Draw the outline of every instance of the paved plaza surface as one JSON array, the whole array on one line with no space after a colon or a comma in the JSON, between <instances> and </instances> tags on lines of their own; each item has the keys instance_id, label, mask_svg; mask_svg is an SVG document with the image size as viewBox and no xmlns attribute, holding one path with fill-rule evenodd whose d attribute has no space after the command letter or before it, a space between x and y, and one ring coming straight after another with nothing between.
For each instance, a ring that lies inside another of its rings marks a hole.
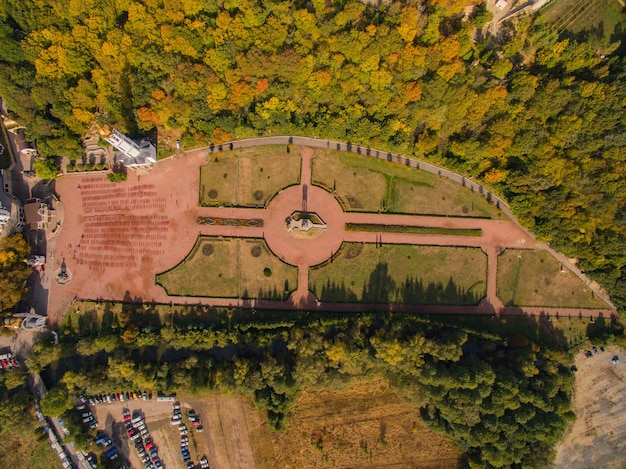
<instances>
[{"instance_id":1,"label":"paved plaza surface","mask_svg":"<svg viewBox=\"0 0 626 469\"><path fill-rule=\"evenodd\" d=\"M343 241L358 242L467 247L480 247L488 256L487 297L476 307L459 306L371 305L388 310L433 313L557 313L551 308L506 308L497 296L496 287L498 253L507 248L526 249L542 249L541 245L513 221L466 218L344 212L332 194L311 184L311 161L315 154L312 148L302 148L302 171L299 184L280 191L264 209L212 207L199 207L199 167L207 161L209 149L198 149L159 162L149 171L141 174L130 171L126 182L114 184L101 175L71 175L60 178L55 186L65 209L65 221L53 249L48 252L47 271L53 276L62 268L68 272L70 282L64 285L51 281L48 314L52 322L58 322L74 299L129 301L226 306L252 306L263 308L344 311L361 311L368 308L362 304L320 304L308 289L309 267L325 261L340 248ZM199 235L252 238L264 238L273 253L285 262L298 267L298 286L287 301L243 300L219 298L171 297L155 281L155 275L176 266L189 253ZM483 230L481 236L468 236L346 231L345 223L358 223ZM285 228L285 219L297 211L316 212L328 227L315 238L292 237ZM199 225L196 221L198 217L262 219L262 226ZM561 315L597 315L599 311L559 308ZM603 314L610 315L613 311L606 309Z\"/></svg>"}]
</instances>

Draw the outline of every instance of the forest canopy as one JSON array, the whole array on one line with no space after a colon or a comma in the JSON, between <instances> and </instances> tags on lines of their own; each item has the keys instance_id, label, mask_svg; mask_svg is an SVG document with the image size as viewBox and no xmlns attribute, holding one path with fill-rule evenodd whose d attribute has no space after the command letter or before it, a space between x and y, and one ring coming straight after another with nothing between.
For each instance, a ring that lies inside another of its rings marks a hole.
<instances>
[{"instance_id":1,"label":"forest canopy","mask_svg":"<svg viewBox=\"0 0 626 469\"><path fill-rule=\"evenodd\" d=\"M422 419L432 428L446 433L465 454L470 467L549 467L555 455L554 444L560 440L568 422L574 418L569 405L575 377L570 370L571 356L564 350L565 342L545 318L514 317L498 319L466 316L422 317L409 314L379 313L301 315L259 311L255 317L231 311L220 312L193 306L175 308L160 318L158 305L121 305L83 303L59 325L60 344L39 343L27 361L30 370L41 371L47 386L53 386L53 411L62 410L68 396L103 394L126 389L139 389L154 392L205 395L212 392L249 395L265 415L267 424L278 431L288 424L290 412L302 390L340 389L355 379L385 378L400 395L420 406ZM624 332L607 323L606 332Z\"/></svg>"},{"instance_id":2,"label":"forest canopy","mask_svg":"<svg viewBox=\"0 0 626 469\"><path fill-rule=\"evenodd\" d=\"M0 4L0 93L44 156L80 157L80 138L96 121L109 123L134 136L156 127L161 135L179 131L189 146L268 133L303 134L373 145L426 158L480 179L506 197L517 216L543 240L580 261L580 265L608 289L617 305L626 306L625 198L626 150L626 91L620 29L601 44L589 34L558 34L534 16L524 16L501 28L496 39L483 26L490 16L480 0L427 0L368 4L354 0L295 2L264 0L87 0L83 1L7 0Z\"/></svg>"}]
</instances>

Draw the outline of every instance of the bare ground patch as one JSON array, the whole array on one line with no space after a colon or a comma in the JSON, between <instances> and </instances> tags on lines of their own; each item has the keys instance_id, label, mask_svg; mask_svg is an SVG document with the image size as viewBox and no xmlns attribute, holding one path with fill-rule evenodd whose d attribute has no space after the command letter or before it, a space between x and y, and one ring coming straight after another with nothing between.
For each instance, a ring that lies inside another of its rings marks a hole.
<instances>
[{"instance_id":1,"label":"bare ground patch","mask_svg":"<svg viewBox=\"0 0 626 469\"><path fill-rule=\"evenodd\" d=\"M558 453L556 463L556 469L623 468L626 457L626 402L623 397L626 393L626 356L623 349L612 345L605 351L587 358L582 350L577 356L575 364L577 368L573 406L577 419L568 430L563 440L557 449ZM617 354L620 358L620 363L612 364L612 357Z\"/></svg>"},{"instance_id":2,"label":"bare ground patch","mask_svg":"<svg viewBox=\"0 0 626 469\"><path fill-rule=\"evenodd\" d=\"M421 423L417 407L408 403L381 382L355 384L344 391L303 392L294 409L288 417L287 428L274 436L274 446L277 457L274 467L289 468L316 467L321 468L452 468L457 466L459 453L447 437L430 431Z\"/></svg>"}]
</instances>

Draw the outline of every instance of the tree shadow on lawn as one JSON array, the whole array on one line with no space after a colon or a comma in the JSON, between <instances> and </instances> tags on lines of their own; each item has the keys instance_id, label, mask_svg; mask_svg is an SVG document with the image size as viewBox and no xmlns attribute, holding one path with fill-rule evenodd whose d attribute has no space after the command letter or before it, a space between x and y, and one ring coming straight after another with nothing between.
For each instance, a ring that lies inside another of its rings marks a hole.
<instances>
[{"instance_id":1,"label":"tree shadow on lawn","mask_svg":"<svg viewBox=\"0 0 626 469\"><path fill-rule=\"evenodd\" d=\"M350 287L346 287L345 282L337 283L329 279L323 286L318 298L323 302L359 302L369 304L388 304L439 305L477 305L483 296L473 292L474 287L484 282L478 282L467 289L457 286L451 276L446 285L440 282L432 282L424 283L421 278L415 278L408 275L399 286L389 273L388 265L380 262L370 274L368 282L364 284L360 296Z\"/></svg>"}]
</instances>

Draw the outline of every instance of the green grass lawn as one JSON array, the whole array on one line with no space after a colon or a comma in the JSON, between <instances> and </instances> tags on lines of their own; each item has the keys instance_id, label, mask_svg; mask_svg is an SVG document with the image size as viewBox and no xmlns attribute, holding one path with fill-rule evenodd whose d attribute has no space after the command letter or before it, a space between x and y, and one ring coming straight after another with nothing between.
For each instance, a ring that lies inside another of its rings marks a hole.
<instances>
[{"instance_id":1,"label":"green grass lawn","mask_svg":"<svg viewBox=\"0 0 626 469\"><path fill-rule=\"evenodd\" d=\"M299 182L301 166L301 159L297 146L287 154L285 146L274 145L223 152L209 156L209 162L200 168L200 205L215 206L223 205L253 207L264 207L271 198L282 189Z\"/></svg>"},{"instance_id":2,"label":"green grass lawn","mask_svg":"<svg viewBox=\"0 0 626 469\"><path fill-rule=\"evenodd\" d=\"M392 163L375 158L332 150L319 150L312 164L312 182L335 192L345 210L352 211L402 213L411 214L459 216L489 218L502 218L504 214L482 196L447 179L397 163Z\"/></svg>"},{"instance_id":3,"label":"green grass lawn","mask_svg":"<svg viewBox=\"0 0 626 469\"><path fill-rule=\"evenodd\" d=\"M3 447L0 451L0 467L6 468L53 469L62 469L62 464L57 454L51 447L48 438L42 434L35 435L33 430L33 435L16 435L8 431L3 434Z\"/></svg>"},{"instance_id":4,"label":"green grass lawn","mask_svg":"<svg viewBox=\"0 0 626 469\"><path fill-rule=\"evenodd\" d=\"M309 277L309 287L320 301L331 302L396 303L417 304L477 304L486 292L487 257L479 248L435 247L431 246L387 245L377 248L375 244L344 243L333 261L311 269Z\"/></svg>"},{"instance_id":5,"label":"green grass lawn","mask_svg":"<svg viewBox=\"0 0 626 469\"><path fill-rule=\"evenodd\" d=\"M409 226L405 225L391 225L369 224L346 223L345 227L347 232L348 231L383 232L421 234L432 235L436 234L462 236L482 236L482 229L468 229L437 227Z\"/></svg>"},{"instance_id":6,"label":"green grass lawn","mask_svg":"<svg viewBox=\"0 0 626 469\"><path fill-rule=\"evenodd\" d=\"M567 268L560 269L562 264L545 251L522 250L508 249L498 257L497 293L500 298L506 305L549 307L588 308L607 308L605 303L593 295L592 291L575 275Z\"/></svg>"},{"instance_id":7,"label":"green grass lawn","mask_svg":"<svg viewBox=\"0 0 626 469\"><path fill-rule=\"evenodd\" d=\"M583 32L591 33L594 40L594 44L601 52L615 39L614 35L624 27L624 9L618 0L561 0L551 2L542 10L538 22L545 23L553 28L570 32L576 34Z\"/></svg>"},{"instance_id":8,"label":"green grass lawn","mask_svg":"<svg viewBox=\"0 0 626 469\"><path fill-rule=\"evenodd\" d=\"M274 299L285 299L297 286L297 268L284 263L272 254L263 239L199 237L194 247L185 259L173 269L157 275L156 282L166 290L168 295L177 296Z\"/></svg>"}]
</instances>

